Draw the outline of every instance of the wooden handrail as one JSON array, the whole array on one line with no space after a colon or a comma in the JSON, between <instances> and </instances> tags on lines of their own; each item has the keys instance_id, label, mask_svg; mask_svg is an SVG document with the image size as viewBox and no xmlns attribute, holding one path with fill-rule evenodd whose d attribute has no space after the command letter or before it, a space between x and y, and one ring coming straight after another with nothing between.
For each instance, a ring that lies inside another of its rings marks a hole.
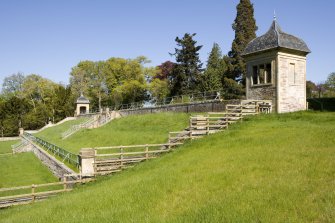
<instances>
[{"instance_id":1,"label":"wooden handrail","mask_svg":"<svg viewBox=\"0 0 335 223\"><path fill-rule=\"evenodd\" d=\"M18 198L31 197L32 195L36 197L37 196L42 195L46 195L58 193L69 191L73 190L71 189L61 189L57 190L41 192L35 192L27 194L23 194L15 195L10 196L0 197L0 200L4 200Z\"/></svg>"},{"instance_id":2,"label":"wooden handrail","mask_svg":"<svg viewBox=\"0 0 335 223\"><path fill-rule=\"evenodd\" d=\"M117 149L124 148L140 148L151 147L168 146L173 146L182 145L182 143L167 143L163 144L153 144L139 145L135 145L121 146L117 146L101 147L94 147L94 149L99 150Z\"/></svg>"},{"instance_id":3,"label":"wooden handrail","mask_svg":"<svg viewBox=\"0 0 335 223\"><path fill-rule=\"evenodd\" d=\"M8 191L19 190L32 188L32 185L26 185L28 186L23 186L7 188L0 188L0 192ZM33 186L34 188L38 188L50 186L63 185L64 183L64 181L60 181L60 182L49 183L43 184L34 184ZM94 180L92 179L80 179L82 180L78 180L66 181L67 184L80 183L84 183L89 182Z\"/></svg>"},{"instance_id":4,"label":"wooden handrail","mask_svg":"<svg viewBox=\"0 0 335 223\"><path fill-rule=\"evenodd\" d=\"M170 150L171 149L167 149L165 150L159 150L147 151L131 152L122 152L118 153L102 154L97 154L94 156L99 157L104 157L113 156L130 155L138 155L145 154L160 153L169 152Z\"/></svg>"},{"instance_id":5,"label":"wooden handrail","mask_svg":"<svg viewBox=\"0 0 335 223\"><path fill-rule=\"evenodd\" d=\"M178 132L168 132L171 134L177 134L186 133L184 134L191 132L189 131L182 131Z\"/></svg>"},{"instance_id":6,"label":"wooden handrail","mask_svg":"<svg viewBox=\"0 0 335 223\"><path fill-rule=\"evenodd\" d=\"M41 184L36 184L38 185L33 184L28 186L24 186L8 188L2 188L1 187L0 192L11 191L26 189L31 189L31 193L18 194L14 195L0 197L0 207L6 207L14 205L24 204L28 203L32 203L40 199L44 199L50 196L54 195L58 193L67 192L72 190L72 188L68 188L69 183L70 184L81 183L85 183L95 180L93 179L84 179L68 181L67 182L66 177L64 177L64 180L60 182ZM36 188L51 186L56 186L54 185L59 185L59 186L63 185L62 189L53 190L49 190L40 192L36 192Z\"/></svg>"}]
</instances>

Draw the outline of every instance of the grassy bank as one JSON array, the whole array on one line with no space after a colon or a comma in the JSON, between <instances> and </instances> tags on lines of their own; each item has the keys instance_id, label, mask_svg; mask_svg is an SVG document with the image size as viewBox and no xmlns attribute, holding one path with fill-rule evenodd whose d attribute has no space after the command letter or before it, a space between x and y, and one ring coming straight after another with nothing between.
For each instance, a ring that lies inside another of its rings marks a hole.
<instances>
[{"instance_id":1,"label":"grassy bank","mask_svg":"<svg viewBox=\"0 0 335 223\"><path fill-rule=\"evenodd\" d=\"M47 129L35 135L57 145L71 152L78 153L81 148L87 148L101 146L124 145L144 144L161 143L166 143L168 139L168 131L176 131L183 130L188 124L189 115L184 113L160 113L156 114L148 114L144 115L130 116L114 120L100 128L94 129L83 129L64 140L61 139L61 131L58 129L67 130L62 126Z\"/></svg>"},{"instance_id":2,"label":"grassy bank","mask_svg":"<svg viewBox=\"0 0 335 223\"><path fill-rule=\"evenodd\" d=\"M4 156L0 156L0 173L1 177L0 184L0 188L7 187L24 186L22 185L38 184L52 182L59 180L53 176L51 172L35 157L33 153L20 153L22 154L8 155Z\"/></svg>"},{"instance_id":3,"label":"grassy bank","mask_svg":"<svg viewBox=\"0 0 335 223\"><path fill-rule=\"evenodd\" d=\"M69 129L74 125L77 125L82 123L88 120L88 118L77 118L79 119L68 121L67 121L59 125L52 127L46 129L38 133L34 134L36 136L42 138L44 138L55 141L61 141L62 135L62 133L67 131Z\"/></svg>"},{"instance_id":4,"label":"grassy bank","mask_svg":"<svg viewBox=\"0 0 335 223\"><path fill-rule=\"evenodd\" d=\"M9 141L0 141L0 155L3 154L8 153L12 153L12 150L11 145L13 145L19 142L19 140L11 140Z\"/></svg>"},{"instance_id":5,"label":"grassy bank","mask_svg":"<svg viewBox=\"0 0 335 223\"><path fill-rule=\"evenodd\" d=\"M335 134L335 113L294 113L281 115L271 115L250 118L224 132L209 136L204 139L193 141L160 158L140 164L133 168L116 175L102 178L96 182L82 187L69 194L65 194L46 201L26 206L22 206L0 211L0 222L193 222L335 222L335 216Z\"/></svg>"}]
</instances>

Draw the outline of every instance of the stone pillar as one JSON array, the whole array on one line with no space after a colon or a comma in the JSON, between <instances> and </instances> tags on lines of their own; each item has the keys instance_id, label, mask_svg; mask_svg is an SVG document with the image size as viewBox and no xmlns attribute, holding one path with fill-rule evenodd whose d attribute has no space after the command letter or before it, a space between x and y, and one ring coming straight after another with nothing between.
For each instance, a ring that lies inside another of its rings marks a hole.
<instances>
[{"instance_id":1,"label":"stone pillar","mask_svg":"<svg viewBox=\"0 0 335 223\"><path fill-rule=\"evenodd\" d=\"M23 128L19 128L19 136L23 136L24 130Z\"/></svg>"},{"instance_id":2,"label":"stone pillar","mask_svg":"<svg viewBox=\"0 0 335 223\"><path fill-rule=\"evenodd\" d=\"M90 148L83 148L85 149L81 149L79 153L80 158L81 174L84 176L94 176L95 168L94 169L95 154L95 150Z\"/></svg>"}]
</instances>

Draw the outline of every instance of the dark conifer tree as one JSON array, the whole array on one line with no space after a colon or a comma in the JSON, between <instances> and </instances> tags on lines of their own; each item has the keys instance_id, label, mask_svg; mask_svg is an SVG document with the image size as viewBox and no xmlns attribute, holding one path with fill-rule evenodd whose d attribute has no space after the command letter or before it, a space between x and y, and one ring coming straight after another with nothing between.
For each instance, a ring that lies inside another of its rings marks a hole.
<instances>
[{"instance_id":1,"label":"dark conifer tree","mask_svg":"<svg viewBox=\"0 0 335 223\"><path fill-rule=\"evenodd\" d=\"M192 34L186 33L183 38L176 37L175 41L176 41L179 48L175 48L175 53L173 54L176 58L176 66L174 66L171 82L171 94L174 95L189 94L187 93L193 92L200 89L201 74L202 70L202 64L199 58L199 54L198 51L203 47L196 45L197 41L193 40L193 38L196 34Z\"/></svg>"},{"instance_id":2,"label":"dark conifer tree","mask_svg":"<svg viewBox=\"0 0 335 223\"><path fill-rule=\"evenodd\" d=\"M223 59L221 50L218 44L214 43L207 62L207 67L204 73L202 82L203 84L203 91L218 91L222 90L222 80L226 71L227 67L225 62Z\"/></svg>"},{"instance_id":3,"label":"dark conifer tree","mask_svg":"<svg viewBox=\"0 0 335 223\"><path fill-rule=\"evenodd\" d=\"M254 16L254 11L253 4L248 0L240 0L240 2L237 6L237 14L232 27L235 32L235 38L232 44L232 49L228 54L230 58L230 68L229 72L232 78L238 81L241 81L244 85L245 81L245 77L246 73L245 62L241 56L246 46L250 41L256 37L256 33L257 29L256 22Z\"/></svg>"}]
</instances>

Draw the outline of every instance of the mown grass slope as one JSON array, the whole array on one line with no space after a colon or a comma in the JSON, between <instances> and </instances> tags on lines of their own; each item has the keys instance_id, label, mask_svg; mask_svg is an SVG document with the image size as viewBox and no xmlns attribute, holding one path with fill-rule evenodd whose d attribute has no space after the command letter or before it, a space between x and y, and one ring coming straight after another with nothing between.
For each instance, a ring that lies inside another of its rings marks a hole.
<instances>
[{"instance_id":1,"label":"mown grass slope","mask_svg":"<svg viewBox=\"0 0 335 223\"><path fill-rule=\"evenodd\" d=\"M7 187L12 187L43 183L56 182L58 179L49 171L47 167L43 165L33 153L29 152L30 153L24 153L12 155L0 156L0 188Z\"/></svg>"},{"instance_id":2,"label":"mown grass slope","mask_svg":"<svg viewBox=\"0 0 335 223\"><path fill-rule=\"evenodd\" d=\"M62 137L62 133L67 131L69 129L74 125L77 125L82 123L88 120L88 118L84 117L83 118L79 118L75 120L67 121L59 125L53 127L47 128L38 133L34 134L35 136L52 141L57 141L55 142L61 141Z\"/></svg>"},{"instance_id":3,"label":"mown grass slope","mask_svg":"<svg viewBox=\"0 0 335 223\"><path fill-rule=\"evenodd\" d=\"M0 211L0 222L167 222L335 222L335 113L308 113L307 112L279 115L270 115L250 118L224 132L209 136L204 139L193 141L160 158L140 164L135 167L116 175L100 178L97 182L86 185L72 192L32 205L16 207Z\"/></svg>"},{"instance_id":4,"label":"mown grass slope","mask_svg":"<svg viewBox=\"0 0 335 223\"><path fill-rule=\"evenodd\" d=\"M101 146L124 145L145 144L162 143L166 143L168 139L168 135L169 131L179 131L187 127L189 115L184 113L159 113L155 114L149 114L124 117L119 119L113 120L109 123L97 129L83 129L67 138L62 141L59 129L53 128L47 129L36 135L39 137L57 145L71 152L78 153L81 148L88 148ZM62 126L59 127L64 129Z\"/></svg>"},{"instance_id":5,"label":"mown grass slope","mask_svg":"<svg viewBox=\"0 0 335 223\"><path fill-rule=\"evenodd\" d=\"M19 142L19 140L11 140L9 141L0 141L0 155L3 154L8 153L12 153L12 150L11 145L13 145Z\"/></svg>"}]
</instances>

